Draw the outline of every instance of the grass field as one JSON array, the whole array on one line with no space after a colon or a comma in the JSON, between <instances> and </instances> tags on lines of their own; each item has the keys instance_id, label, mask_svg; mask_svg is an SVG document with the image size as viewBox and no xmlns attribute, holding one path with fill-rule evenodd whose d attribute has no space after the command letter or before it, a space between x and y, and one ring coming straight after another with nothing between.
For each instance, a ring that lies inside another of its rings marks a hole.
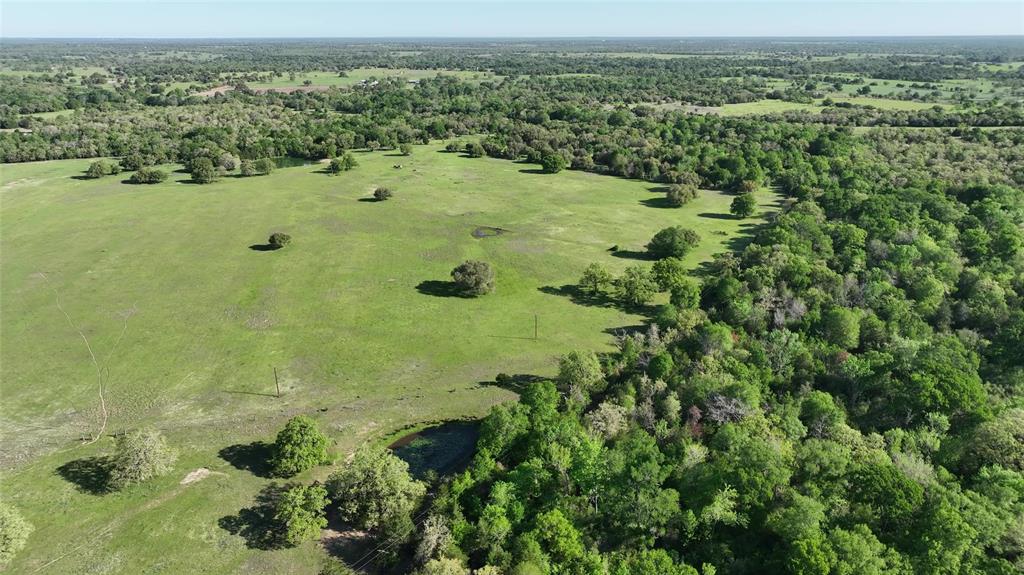
<instances>
[{"instance_id":1,"label":"grass field","mask_svg":"<svg viewBox=\"0 0 1024 575\"><path fill-rule=\"evenodd\" d=\"M823 99L819 99L810 104L777 100L764 100L735 104L726 104L716 109L719 113L726 116L753 115L777 113L795 110L805 110L813 112L819 112L824 109L821 105ZM935 106L948 107L948 104L941 104L868 97L848 97L836 96L831 99L837 103L842 102L888 110L916 110L929 109Z\"/></svg>"},{"instance_id":2,"label":"grass field","mask_svg":"<svg viewBox=\"0 0 1024 575\"><path fill-rule=\"evenodd\" d=\"M96 180L75 179L90 163L84 160L5 165L0 168L0 313L3 453L0 462L5 494L37 528L9 573L311 573L322 551L315 542L282 551L257 551L218 524L248 505L268 480L244 468L254 458L219 457L220 449L270 439L288 417L312 413L337 442L339 456L365 440L378 441L406 426L483 414L491 404L513 397L510 391L486 384L498 373L553 375L556 356L572 349L608 349L614 329L639 324L643 317L619 308L579 305L557 292L593 260L619 270L635 261L608 253L612 244L635 252L662 226L681 224L699 230L704 240L690 258L693 265L740 239L758 220L739 221L727 216L731 196L709 191L682 209L663 209L651 184L577 172L537 174L534 166L444 153L436 146L417 146L410 158L385 152L357 154L361 166L334 178L313 165L279 169L270 176L192 185L181 172L157 186L122 185L123 175ZM84 340L88 340L103 377L110 432L143 425L161 428L182 456L171 475L122 493L101 495L90 492L95 457L111 450L111 439L81 445L99 424L97 375ZM468 257L490 261L498 273L496 293L475 300L445 296L449 269ZM255 251L274 230L292 234L293 244L281 251ZM378 184L392 187L396 197L381 203L365 201ZM505 235L476 239L471 233L478 225L509 229ZM185 475L203 466L213 474L193 484L180 484ZM762 190L762 209L771 209L777 197ZM283 397L274 397L274 367L280 374ZM324 477L331 470L322 468L298 478ZM535 313L539 322L539 341L532 340Z\"/></svg>"}]
</instances>

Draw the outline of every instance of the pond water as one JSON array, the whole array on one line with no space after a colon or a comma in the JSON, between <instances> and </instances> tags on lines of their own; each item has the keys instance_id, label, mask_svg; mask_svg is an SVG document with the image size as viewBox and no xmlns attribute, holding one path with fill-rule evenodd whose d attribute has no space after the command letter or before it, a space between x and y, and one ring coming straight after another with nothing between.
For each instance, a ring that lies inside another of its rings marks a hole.
<instances>
[{"instance_id":1,"label":"pond water","mask_svg":"<svg viewBox=\"0 0 1024 575\"><path fill-rule=\"evenodd\" d=\"M412 475L418 479L422 479L428 471L433 471L442 476L459 471L468 464L475 452L479 431L479 422L460 422L447 423L419 431L402 437L389 446L396 456L408 463Z\"/></svg>"},{"instance_id":2,"label":"pond water","mask_svg":"<svg viewBox=\"0 0 1024 575\"><path fill-rule=\"evenodd\" d=\"M272 158L276 168L283 168L307 166L316 164L316 161L306 159L286 156Z\"/></svg>"}]
</instances>

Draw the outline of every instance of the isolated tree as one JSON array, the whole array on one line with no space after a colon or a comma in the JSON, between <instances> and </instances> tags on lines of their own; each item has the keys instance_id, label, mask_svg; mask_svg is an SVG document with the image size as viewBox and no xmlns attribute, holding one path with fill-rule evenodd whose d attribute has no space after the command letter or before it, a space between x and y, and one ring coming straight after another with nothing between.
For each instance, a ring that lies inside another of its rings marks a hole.
<instances>
[{"instance_id":1,"label":"isolated tree","mask_svg":"<svg viewBox=\"0 0 1024 575\"><path fill-rule=\"evenodd\" d=\"M281 232L275 232L269 236L268 243L272 248L277 249L283 248L291 242L291 236Z\"/></svg>"},{"instance_id":2,"label":"isolated tree","mask_svg":"<svg viewBox=\"0 0 1024 575\"><path fill-rule=\"evenodd\" d=\"M698 189L696 185L692 184L672 184L666 192L666 200L669 205L673 207L680 207L696 198L698 193Z\"/></svg>"},{"instance_id":3,"label":"isolated tree","mask_svg":"<svg viewBox=\"0 0 1024 575\"><path fill-rule=\"evenodd\" d=\"M327 483L328 493L338 509L341 519L362 529L376 531L388 525L398 523L395 519L408 518L425 493L425 485L413 480L408 471L408 464L386 449L363 446L354 455L351 462L331 476Z\"/></svg>"},{"instance_id":4,"label":"isolated tree","mask_svg":"<svg viewBox=\"0 0 1024 575\"><path fill-rule=\"evenodd\" d=\"M658 259L670 257L683 258L694 247L700 242L700 236L692 230L679 226L672 226L659 231L646 246L649 253Z\"/></svg>"},{"instance_id":5,"label":"isolated tree","mask_svg":"<svg viewBox=\"0 0 1024 575\"><path fill-rule=\"evenodd\" d=\"M540 163L544 172L552 174L559 172L567 166L567 162L561 154L557 153L546 153L542 155Z\"/></svg>"},{"instance_id":6,"label":"isolated tree","mask_svg":"<svg viewBox=\"0 0 1024 575\"><path fill-rule=\"evenodd\" d=\"M91 179L97 179L112 173L114 168L112 165L102 160L98 160L91 163L85 173L85 177Z\"/></svg>"},{"instance_id":7,"label":"isolated tree","mask_svg":"<svg viewBox=\"0 0 1024 575\"><path fill-rule=\"evenodd\" d=\"M328 504L327 491L322 485L315 483L308 486L294 485L285 490L275 502L273 518L279 529L281 538L288 546L296 546L304 541L317 538L322 530L327 524L325 510Z\"/></svg>"},{"instance_id":8,"label":"isolated tree","mask_svg":"<svg viewBox=\"0 0 1024 575\"><path fill-rule=\"evenodd\" d=\"M460 290L469 295L476 296L483 295L491 292L494 288L495 273L488 263L476 260L468 260L452 270L451 275L453 281Z\"/></svg>"},{"instance_id":9,"label":"isolated tree","mask_svg":"<svg viewBox=\"0 0 1024 575\"><path fill-rule=\"evenodd\" d=\"M275 474L282 477L290 477L318 465L329 463L330 459L328 452L330 441L320 429L315 420L307 416L300 415L292 418L278 434L273 446L272 467Z\"/></svg>"},{"instance_id":10,"label":"isolated tree","mask_svg":"<svg viewBox=\"0 0 1024 575\"><path fill-rule=\"evenodd\" d=\"M404 156L410 156L413 150L412 145L408 143L403 143L399 145L399 149L400 153Z\"/></svg>"},{"instance_id":11,"label":"isolated tree","mask_svg":"<svg viewBox=\"0 0 1024 575\"><path fill-rule=\"evenodd\" d=\"M599 294L612 284L613 278L611 273L601 264L597 262L593 262L586 267L579 281L580 288L585 292L591 295L595 295Z\"/></svg>"},{"instance_id":12,"label":"isolated tree","mask_svg":"<svg viewBox=\"0 0 1024 575\"><path fill-rule=\"evenodd\" d=\"M253 163L253 168L258 175L269 175L276 167L274 160L268 157L264 157L256 160Z\"/></svg>"},{"instance_id":13,"label":"isolated tree","mask_svg":"<svg viewBox=\"0 0 1024 575\"><path fill-rule=\"evenodd\" d=\"M7 565L19 551L23 548L34 529L32 525L28 523L16 508L7 502L0 502L0 567Z\"/></svg>"},{"instance_id":14,"label":"isolated tree","mask_svg":"<svg viewBox=\"0 0 1024 575\"><path fill-rule=\"evenodd\" d=\"M332 159L328 166L327 171L330 173L335 175L343 171L349 171L358 165L358 163L354 157L350 152L346 152L340 157Z\"/></svg>"},{"instance_id":15,"label":"isolated tree","mask_svg":"<svg viewBox=\"0 0 1024 575\"><path fill-rule=\"evenodd\" d=\"M218 173L212 162L209 158L202 157L194 159L192 163L191 176L193 181L202 184L211 183L217 179Z\"/></svg>"},{"instance_id":16,"label":"isolated tree","mask_svg":"<svg viewBox=\"0 0 1024 575\"><path fill-rule=\"evenodd\" d=\"M622 276L616 279L615 283L621 298L627 303L633 305L641 305L647 303L657 291L657 285L646 268L640 265L634 265L626 268Z\"/></svg>"},{"instance_id":17,"label":"isolated tree","mask_svg":"<svg viewBox=\"0 0 1024 575\"><path fill-rule=\"evenodd\" d=\"M484 156L485 152L483 146L478 142L472 142L466 144L465 149L466 154L470 157L477 158Z\"/></svg>"},{"instance_id":18,"label":"isolated tree","mask_svg":"<svg viewBox=\"0 0 1024 575\"><path fill-rule=\"evenodd\" d=\"M166 172L153 167L143 167L129 177L129 182L133 184L155 184L166 180L167 176Z\"/></svg>"},{"instance_id":19,"label":"isolated tree","mask_svg":"<svg viewBox=\"0 0 1024 575\"><path fill-rule=\"evenodd\" d=\"M393 194L389 188L385 187L377 187L373 194L375 201L383 201L387 200L391 198Z\"/></svg>"},{"instance_id":20,"label":"isolated tree","mask_svg":"<svg viewBox=\"0 0 1024 575\"><path fill-rule=\"evenodd\" d=\"M744 218L749 217L755 213L757 205L757 201L752 193L744 193L735 197L730 204L730 213L740 218Z\"/></svg>"},{"instance_id":21,"label":"isolated tree","mask_svg":"<svg viewBox=\"0 0 1024 575\"><path fill-rule=\"evenodd\" d=\"M123 434L116 438L116 450L110 464L108 486L113 489L120 489L130 485L140 483L168 473L177 459L177 453L167 446L165 439L158 430L140 430Z\"/></svg>"}]
</instances>

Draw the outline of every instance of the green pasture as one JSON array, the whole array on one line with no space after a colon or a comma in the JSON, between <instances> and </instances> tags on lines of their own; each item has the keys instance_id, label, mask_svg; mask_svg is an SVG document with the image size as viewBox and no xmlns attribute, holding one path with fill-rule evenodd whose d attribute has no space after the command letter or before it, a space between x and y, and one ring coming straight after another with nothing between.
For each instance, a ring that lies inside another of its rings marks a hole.
<instances>
[{"instance_id":1,"label":"green pasture","mask_svg":"<svg viewBox=\"0 0 1024 575\"><path fill-rule=\"evenodd\" d=\"M226 177L211 185L193 185L182 172L153 187L124 184L125 174L94 180L77 179L90 161L59 161L0 166L0 361L3 494L37 527L9 573L313 573L322 551L316 542L277 552L254 549L222 527L270 481L245 468L261 459L243 448L239 457L219 456L222 449L270 439L290 416L312 414L336 442L339 459L361 442L380 440L409 425L483 415L492 404L512 398L513 392L489 384L498 373L553 376L558 356L572 349L609 350L616 330L642 324L644 311L575 303L563 286L574 283L585 266L596 260L617 271L638 261L632 257L659 228L677 224L695 228L704 239L689 259L693 265L742 242L759 220L728 217L729 195L708 190L679 210L661 207L662 195L653 184L579 172L540 174L533 165L444 153L439 145L417 146L409 158L389 152L357 153L359 167L337 176L326 175L319 164L284 168L262 178ZM172 475L113 495L91 492L92 457L111 451L110 433L143 426L159 427L182 455ZM473 300L449 295L450 269L469 257L489 261L497 271L496 293ZM91 445L82 443L100 427L98 371L109 416L104 436ZM275 230L292 234L293 244L278 252L260 249ZM385 202L367 201L378 185L391 187L395 198ZM471 233L479 226L501 227L505 234L477 239ZM766 190L758 193L764 211L774 209L777 197ZM183 485L186 475L204 467L211 475ZM322 467L297 479L324 478L331 469ZM283 394L276 398L275 367Z\"/></svg>"}]
</instances>

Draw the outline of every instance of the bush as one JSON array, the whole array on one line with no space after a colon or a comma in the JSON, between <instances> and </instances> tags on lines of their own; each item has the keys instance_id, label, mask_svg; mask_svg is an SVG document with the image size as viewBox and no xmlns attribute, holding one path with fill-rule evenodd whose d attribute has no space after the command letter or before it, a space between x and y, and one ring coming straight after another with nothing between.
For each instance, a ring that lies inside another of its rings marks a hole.
<instances>
[{"instance_id":1,"label":"bush","mask_svg":"<svg viewBox=\"0 0 1024 575\"><path fill-rule=\"evenodd\" d=\"M12 505L5 503L0 503L0 567L6 566L24 546L28 538L34 529Z\"/></svg>"},{"instance_id":2,"label":"bush","mask_svg":"<svg viewBox=\"0 0 1024 575\"><path fill-rule=\"evenodd\" d=\"M698 189L694 184L676 184L669 187L666 193L666 199L669 205L673 207L680 207L684 205L697 197Z\"/></svg>"},{"instance_id":3,"label":"bush","mask_svg":"<svg viewBox=\"0 0 1024 575\"><path fill-rule=\"evenodd\" d=\"M318 465L329 463L330 459L327 450L330 442L328 438L322 433L314 420L306 416L296 416L287 422L284 428L278 433L273 447L272 464L273 472L278 476L289 477Z\"/></svg>"},{"instance_id":4,"label":"bush","mask_svg":"<svg viewBox=\"0 0 1024 575\"><path fill-rule=\"evenodd\" d=\"M494 290L494 281L495 275L490 265L485 262L474 260L469 260L452 269L451 276L455 284L466 294L475 296L482 295L489 293Z\"/></svg>"},{"instance_id":5,"label":"bush","mask_svg":"<svg viewBox=\"0 0 1024 575\"><path fill-rule=\"evenodd\" d=\"M542 170L547 173L557 173L566 167L567 163L565 159L558 153L545 153L541 159Z\"/></svg>"},{"instance_id":6,"label":"bush","mask_svg":"<svg viewBox=\"0 0 1024 575\"><path fill-rule=\"evenodd\" d=\"M454 140L447 143L445 147L445 151L452 153L457 152L464 147L458 141L454 141Z\"/></svg>"},{"instance_id":7,"label":"bush","mask_svg":"<svg viewBox=\"0 0 1024 575\"><path fill-rule=\"evenodd\" d=\"M118 489L164 475L170 471L178 455L167 446L164 438L160 432L152 430L130 432L117 437L115 454L111 462L108 486L112 489Z\"/></svg>"},{"instance_id":8,"label":"bush","mask_svg":"<svg viewBox=\"0 0 1024 575\"><path fill-rule=\"evenodd\" d=\"M161 170L149 167L142 167L129 178L129 182L132 184L155 184L166 180L167 174Z\"/></svg>"},{"instance_id":9,"label":"bush","mask_svg":"<svg viewBox=\"0 0 1024 575\"><path fill-rule=\"evenodd\" d=\"M193 181L202 184L210 183L216 180L219 174L212 162L209 158L202 157L193 160L190 172Z\"/></svg>"},{"instance_id":10,"label":"bush","mask_svg":"<svg viewBox=\"0 0 1024 575\"><path fill-rule=\"evenodd\" d=\"M375 201L384 201L392 197L393 193L389 188L385 187L379 187L375 189L373 194Z\"/></svg>"},{"instance_id":11,"label":"bush","mask_svg":"<svg viewBox=\"0 0 1024 575\"><path fill-rule=\"evenodd\" d=\"M271 234L268 240L268 243L272 248L277 249L283 248L291 242L291 236L287 234L279 232L274 232L276 233Z\"/></svg>"},{"instance_id":12,"label":"bush","mask_svg":"<svg viewBox=\"0 0 1024 575\"><path fill-rule=\"evenodd\" d=\"M289 546L295 546L307 540L316 538L327 524L325 509L328 503L326 489L318 483L308 486L294 485L285 490L275 504L274 519L283 541Z\"/></svg>"},{"instance_id":13,"label":"bush","mask_svg":"<svg viewBox=\"0 0 1024 575\"><path fill-rule=\"evenodd\" d=\"M660 230L646 246L648 251L654 256L660 259L670 257L682 258L694 247L700 242L700 236L692 230L677 225Z\"/></svg>"},{"instance_id":14,"label":"bush","mask_svg":"<svg viewBox=\"0 0 1024 575\"><path fill-rule=\"evenodd\" d=\"M332 159L328 166L327 171L332 174L337 174L343 171L348 171L359 165L352 154L346 151L341 157Z\"/></svg>"},{"instance_id":15,"label":"bush","mask_svg":"<svg viewBox=\"0 0 1024 575\"><path fill-rule=\"evenodd\" d=\"M403 143L399 145L399 149L400 153L404 156L408 156L412 154L412 148L411 144L407 143Z\"/></svg>"},{"instance_id":16,"label":"bush","mask_svg":"<svg viewBox=\"0 0 1024 575\"><path fill-rule=\"evenodd\" d=\"M483 157L485 152L483 147L480 143L476 142L466 143L465 150L466 154L470 157L476 158Z\"/></svg>"},{"instance_id":17,"label":"bush","mask_svg":"<svg viewBox=\"0 0 1024 575\"><path fill-rule=\"evenodd\" d=\"M745 218L754 214L758 203L752 193L744 193L735 197L730 206L730 212L734 215L741 218Z\"/></svg>"},{"instance_id":18,"label":"bush","mask_svg":"<svg viewBox=\"0 0 1024 575\"><path fill-rule=\"evenodd\" d=\"M91 163L85 173L85 177L91 179L97 179L107 175L115 174L120 171L120 167L117 165L109 163L103 160L98 160Z\"/></svg>"}]
</instances>

